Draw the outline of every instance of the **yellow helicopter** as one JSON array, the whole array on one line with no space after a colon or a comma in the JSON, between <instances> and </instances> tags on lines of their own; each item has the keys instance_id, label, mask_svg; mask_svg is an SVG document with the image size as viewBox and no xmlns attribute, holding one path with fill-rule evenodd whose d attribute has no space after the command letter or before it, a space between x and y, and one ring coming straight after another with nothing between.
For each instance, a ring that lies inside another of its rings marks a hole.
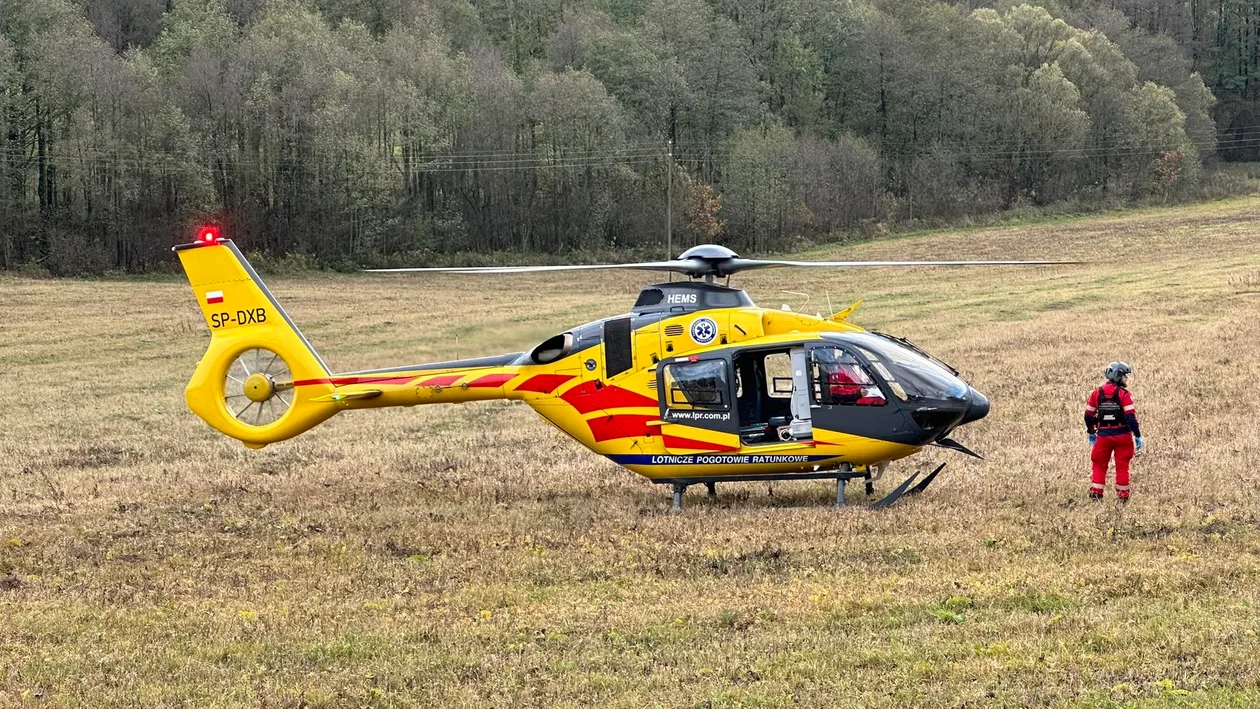
<instances>
[{"instance_id":1,"label":"yellow helicopter","mask_svg":"<svg viewBox=\"0 0 1260 709\"><path fill-rule=\"evenodd\" d=\"M213 337L185 392L188 407L212 427L254 449L296 436L343 410L506 399L522 401L579 443L655 483L672 485L675 509L688 485L705 484L712 496L717 482L820 478L836 480L837 505L843 505L846 480L864 479L867 496L888 464L933 445L980 457L948 436L958 426L981 419L989 413L989 400L957 376L958 372L905 340L867 331L846 321L858 304L826 318L756 306L745 291L715 282L746 270L779 267L1046 265L1063 261L948 261L816 262L744 259L722 245L695 246L673 260L646 263L524 267L386 269L378 271L495 274L602 269L633 269L679 273L690 279L645 286L628 314L583 324L549 338L528 351L474 359L333 374L230 239L222 238L217 228L205 228L194 242L175 247ZM944 465L922 478L915 473L870 507L885 507L905 494L924 490Z\"/></svg>"}]
</instances>

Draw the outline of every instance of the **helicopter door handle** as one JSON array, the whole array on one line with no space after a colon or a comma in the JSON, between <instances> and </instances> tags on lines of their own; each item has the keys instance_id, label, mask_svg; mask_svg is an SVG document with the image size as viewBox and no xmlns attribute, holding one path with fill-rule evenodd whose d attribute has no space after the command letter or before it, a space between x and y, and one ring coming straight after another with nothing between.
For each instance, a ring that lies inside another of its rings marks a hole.
<instances>
[{"instance_id":1,"label":"helicopter door handle","mask_svg":"<svg viewBox=\"0 0 1260 709\"><path fill-rule=\"evenodd\" d=\"M668 422L661 420L653 420L645 422L645 425L649 427L661 427Z\"/></svg>"}]
</instances>

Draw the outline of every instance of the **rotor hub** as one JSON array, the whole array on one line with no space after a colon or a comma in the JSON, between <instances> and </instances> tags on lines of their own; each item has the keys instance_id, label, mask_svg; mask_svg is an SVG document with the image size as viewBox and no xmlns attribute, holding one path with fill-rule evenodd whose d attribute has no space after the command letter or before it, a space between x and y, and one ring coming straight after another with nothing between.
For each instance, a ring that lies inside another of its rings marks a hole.
<instances>
[{"instance_id":1,"label":"rotor hub","mask_svg":"<svg viewBox=\"0 0 1260 709\"><path fill-rule=\"evenodd\" d=\"M243 387L243 392L248 399L253 402L260 403L267 401L275 394L275 385L270 376L262 373L253 373L246 378Z\"/></svg>"}]
</instances>

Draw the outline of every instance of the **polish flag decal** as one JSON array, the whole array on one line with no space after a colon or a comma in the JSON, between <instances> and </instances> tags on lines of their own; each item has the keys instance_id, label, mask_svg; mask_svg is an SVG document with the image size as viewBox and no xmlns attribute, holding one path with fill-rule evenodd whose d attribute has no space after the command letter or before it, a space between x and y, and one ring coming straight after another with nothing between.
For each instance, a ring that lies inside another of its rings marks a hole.
<instances>
[{"instance_id":1,"label":"polish flag decal","mask_svg":"<svg viewBox=\"0 0 1260 709\"><path fill-rule=\"evenodd\" d=\"M223 291L217 291L207 292L205 296L207 304L215 304L223 302Z\"/></svg>"}]
</instances>

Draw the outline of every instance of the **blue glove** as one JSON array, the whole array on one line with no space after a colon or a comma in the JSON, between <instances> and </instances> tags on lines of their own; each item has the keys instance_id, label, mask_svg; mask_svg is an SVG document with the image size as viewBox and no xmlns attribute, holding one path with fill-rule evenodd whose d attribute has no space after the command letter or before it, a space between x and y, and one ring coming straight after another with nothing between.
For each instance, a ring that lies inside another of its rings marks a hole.
<instances>
[{"instance_id":1,"label":"blue glove","mask_svg":"<svg viewBox=\"0 0 1260 709\"><path fill-rule=\"evenodd\" d=\"M1097 435L1093 433L1088 433L1088 443L1092 448L1096 443L1097 439Z\"/></svg>"},{"instance_id":2,"label":"blue glove","mask_svg":"<svg viewBox=\"0 0 1260 709\"><path fill-rule=\"evenodd\" d=\"M1142 452L1144 448L1144 441L1142 437L1137 437L1135 440L1135 453Z\"/></svg>"}]
</instances>

